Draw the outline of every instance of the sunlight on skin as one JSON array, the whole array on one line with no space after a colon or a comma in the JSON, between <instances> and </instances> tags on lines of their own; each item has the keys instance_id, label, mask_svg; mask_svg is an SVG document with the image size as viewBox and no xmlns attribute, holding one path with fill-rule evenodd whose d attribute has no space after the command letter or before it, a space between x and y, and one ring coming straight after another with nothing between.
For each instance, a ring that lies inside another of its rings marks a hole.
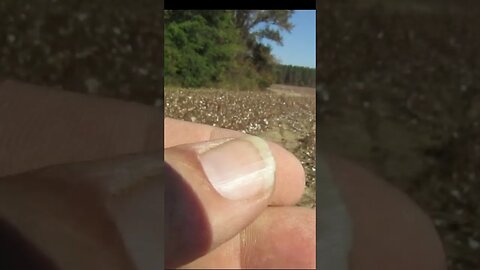
<instances>
[{"instance_id":1,"label":"sunlight on skin","mask_svg":"<svg viewBox=\"0 0 480 270\"><path fill-rule=\"evenodd\" d=\"M315 268L315 210L296 207L285 207L288 205L296 203L301 196L304 186L304 173L298 161L292 154L275 144L269 144L281 171L277 175L277 183L272 202L281 207L268 208L256 221L239 234L202 257L184 266L184 268L205 268L209 267L244 268L254 267L261 268ZM165 145L170 146L183 143L175 135L180 130L186 133L185 142L195 142L230 137L242 137L243 133L170 119L166 119L164 124L168 127L165 134Z\"/></svg>"},{"instance_id":2,"label":"sunlight on skin","mask_svg":"<svg viewBox=\"0 0 480 270\"><path fill-rule=\"evenodd\" d=\"M159 151L163 143L177 144L233 136L240 133L221 129L201 128L195 124L184 122L176 128L170 128L164 141L162 129L163 124L172 127L172 120L163 120L158 110L136 104L107 99L94 98L72 93L51 90L28 85L9 82L1 84L0 103L9 105L0 107L9 109L0 114L0 122L8 124L0 135L0 149L15 149L16 151L0 152L0 161L3 165L1 174L11 174L49 165L107 158L128 153L135 153L147 151ZM392 195L392 188L385 188L383 182L353 165L329 155L334 176L345 196L349 210L353 215L356 233L352 257L352 262L357 265L353 269L371 269L380 256L393 267L384 269L402 269L401 266L425 266L421 269L442 269L443 250L429 219L411 202L403 195ZM242 250L265 248L273 240L268 240L268 235L252 237L245 233L242 240L241 234L228 241L223 245L195 262L223 262L239 265L254 258L242 257ZM286 165L282 174L285 180L278 179L278 198L274 203L285 206L294 203L300 196L304 187L303 171L296 170L297 165L287 161L293 157L276 144L271 144L272 150L281 162ZM297 236L288 234L288 228L282 229L281 222L271 224L270 228L275 227L277 242L289 244ZM398 215L391 215L390 224L383 223L381 217L393 212L411 212L419 222L409 223ZM387 238L381 237L385 232L402 240L403 246L393 246L382 240ZM315 249L315 235L312 231L312 243L302 242L306 246L296 245L300 249L306 248L302 254L308 254L310 248ZM266 226L253 223L248 230L260 232ZM278 214L267 211L259 219L274 219ZM430 258L422 263L411 259L413 254L424 254L414 258ZM314 221L315 210L305 210L309 213ZM308 232L310 227L306 221L303 228ZM414 244L421 238L424 245ZM73 125L71 119L82 119ZM85 129L90 132L85 140ZM379 212L375 215L375 210L371 206L378 208ZM37 115L33 123L31 114ZM301 212L291 215L302 216ZM377 226L370 226L374 220ZM302 255L292 252L292 256ZM379 241L377 246L372 239ZM242 242L246 247L240 249ZM11 126L7 123L19 123ZM13 117L19 121L11 121ZM305 258L306 262L313 258ZM290 207L277 207L286 209Z\"/></svg>"}]
</instances>

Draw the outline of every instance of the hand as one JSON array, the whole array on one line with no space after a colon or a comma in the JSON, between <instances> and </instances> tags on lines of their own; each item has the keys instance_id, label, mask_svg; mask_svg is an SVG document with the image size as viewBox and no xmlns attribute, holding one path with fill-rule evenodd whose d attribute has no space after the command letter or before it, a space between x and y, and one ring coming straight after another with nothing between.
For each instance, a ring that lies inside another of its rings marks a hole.
<instances>
[{"instance_id":1,"label":"hand","mask_svg":"<svg viewBox=\"0 0 480 270\"><path fill-rule=\"evenodd\" d=\"M135 104L51 90L18 83L8 82L0 85L0 148L6 150L0 152L0 199L0 216L18 229L19 233L48 257L61 269L131 269L135 265L144 269L158 265L163 254L158 254L164 237L159 228L164 223L162 210L163 198L158 191L162 186L157 175L162 171L161 152L163 140L162 127L163 120L156 109ZM288 205L297 201L303 189L303 172L296 159L277 145L269 144L277 165L276 186L272 193L248 204L252 209L242 209L242 204L238 204L237 232L230 227L212 226L212 235L221 241L214 241L219 247L212 251L207 245L201 252L211 252L184 267L242 266L247 267L313 267L315 262L315 226L313 210L290 207L267 207L267 205ZM170 146L202 140L211 132L212 138L240 135L235 132L184 123L175 126L166 119L165 143ZM177 151L184 146L167 148L165 155ZM183 127L183 140L178 140L179 136L171 137ZM251 223L256 215L261 216L245 230L240 227ZM150 253L140 252L146 245L150 245ZM212 205L208 205L213 214L217 209ZM188 178L186 182L190 185L196 179ZM175 160L171 160L172 167L176 166ZM240 239L245 241L240 249ZM203 225L214 221L209 219ZM206 199L205 192L200 198ZM181 254L173 254L179 259Z\"/></svg>"},{"instance_id":2,"label":"hand","mask_svg":"<svg viewBox=\"0 0 480 270\"><path fill-rule=\"evenodd\" d=\"M188 151L183 144L241 135L236 132L166 119L165 138L162 130L163 118L157 109L127 102L97 98L10 82L0 84L0 187L0 238L4 228L3 221L10 223L42 252L52 259L59 269L132 269L134 264L158 264L163 254L157 254L164 236L156 225L164 223L162 210L164 199L155 190L162 189L162 185L147 189L155 193L146 193L141 184L132 189L114 189L121 183L117 179L130 179L134 183L146 183L138 180L162 172L163 142L167 147L166 156L177 151ZM445 269L444 252L437 234L430 220L412 201L377 177L357 166L334 156L328 156L333 178L338 186L352 219L354 240L349 265L354 269ZM200 257L184 266L195 268L240 266L266 268L307 267L315 264L315 227L314 211L290 206L298 199L303 189L303 173L295 158L276 144L269 144L277 165L275 189L259 202L251 212L244 208L239 223L248 224L254 215L261 215L244 230L234 231L230 226L224 231L212 230L212 235L233 237L212 251L209 244L197 250ZM154 252L142 258L143 252L135 253L135 244L132 240L139 239L154 246ZM184 173L182 182L192 186L195 180ZM201 205L208 205L205 194L197 190ZM30 256L22 253L18 262L28 263ZM148 223L128 223L132 220L143 220ZM289 232L287 223L296 220ZM185 259L181 253L171 259ZM143 230L134 229L136 225L143 226ZM122 225L113 230L115 222ZM122 243L128 243L127 249L122 248ZM214 222L208 218L204 225ZM121 239L126 235L134 236L127 239ZM169 159L175 169L175 160ZM16 250L9 245L7 251ZM126 210L125 205L135 206ZM83 245L71 245L80 241ZM159 183L148 181L150 185ZM199 182L206 179L198 177Z\"/></svg>"},{"instance_id":3,"label":"hand","mask_svg":"<svg viewBox=\"0 0 480 270\"><path fill-rule=\"evenodd\" d=\"M185 215L191 215L192 209L200 211L205 207L205 228L211 228L212 232L206 244L195 250L185 248L201 241L200 233L193 234L193 239L185 239L186 243L177 249L168 251L176 245L166 242L167 256L166 260L172 262L172 267L178 266L178 262L185 262L193 259L194 254L206 254L182 267L201 269L210 268L290 268L294 269L315 268L315 210L291 206L300 199L304 186L304 173L299 161L291 154L276 144L268 143L276 163L275 186L272 194L268 191L243 201L226 200L213 191L200 166L194 165L196 154L191 146L178 146L181 145L216 140L223 138L242 138L243 133L170 119L165 119L165 160L172 165L187 163L189 170L176 165L178 171L183 173L183 180L190 186L194 187L192 191L200 201L192 204L188 211L180 213L180 217L175 218L184 221L175 227L166 232L176 236L172 239L179 239L189 230L195 230L194 226L184 219ZM222 154L227 160L231 154L240 157L247 146L236 148L231 141L230 149ZM169 206L168 198L166 211L181 211L184 207ZM200 225L202 217L198 217L194 224ZM211 239L221 239L210 244ZM191 254L186 254L187 249ZM183 154L179 154L180 148Z\"/></svg>"},{"instance_id":4,"label":"hand","mask_svg":"<svg viewBox=\"0 0 480 270\"><path fill-rule=\"evenodd\" d=\"M163 253L163 188L161 175L163 160L163 118L158 109L128 102L94 97L13 82L0 83L0 170L0 249L11 253L0 252L1 266L16 265L5 269L45 269L46 264L54 265L56 269L82 270L87 269L161 269ZM34 247L24 250L25 245Z\"/></svg>"}]
</instances>

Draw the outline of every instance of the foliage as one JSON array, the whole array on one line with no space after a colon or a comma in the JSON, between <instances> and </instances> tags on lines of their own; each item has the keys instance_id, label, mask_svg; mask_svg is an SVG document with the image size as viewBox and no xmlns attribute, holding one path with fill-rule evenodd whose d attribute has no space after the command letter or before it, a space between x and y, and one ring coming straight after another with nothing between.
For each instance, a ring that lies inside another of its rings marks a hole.
<instances>
[{"instance_id":1,"label":"foliage","mask_svg":"<svg viewBox=\"0 0 480 270\"><path fill-rule=\"evenodd\" d=\"M293 25L289 21L294 11L286 10L263 10L259 11L255 10L239 10L234 12L237 27L241 32L242 38L247 39L256 39L257 41L265 38L276 42L282 46L282 37L279 30L284 30L289 32L293 29ZM272 28L274 25L277 29ZM264 27L259 27L261 25Z\"/></svg>"},{"instance_id":2,"label":"foliage","mask_svg":"<svg viewBox=\"0 0 480 270\"><path fill-rule=\"evenodd\" d=\"M302 86L315 87L316 70L313 68L302 67L289 65L276 65L275 68L275 75L276 83L280 84L284 84Z\"/></svg>"},{"instance_id":3,"label":"foliage","mask_svg":"<svg viewBox=\"0 0 480 270\"><path fill-rule=\"evenodd\" d=\"M233 19L232 12L192 11L171 11L166 14L167 23L165 30L165 75L166 83L179 84L191 87L209 86L208 85L220 82L225 79L229 67L233 65L237 54L241 48L238 40L239 36L234 24Z\"/></svg>"},{"instance_id":4,"label":"foliage","mask_svg":"<svg viewBox=\"0 0 480 270\"><path fill-rule=\"evenodd\" d=\"M177 11L166 10L165 15L165 47L164 51L165 63L165 84L187 87L203 87L220 86L238 89L263 89L272 84L275 80L274 68L277 63L271 52L271 48L261 42L266 39L282 44L281 30L290 31L293 26L289 21L293 11L254 11L250 10L234 11L191 10Z\"/></svg>"}]
</instances>

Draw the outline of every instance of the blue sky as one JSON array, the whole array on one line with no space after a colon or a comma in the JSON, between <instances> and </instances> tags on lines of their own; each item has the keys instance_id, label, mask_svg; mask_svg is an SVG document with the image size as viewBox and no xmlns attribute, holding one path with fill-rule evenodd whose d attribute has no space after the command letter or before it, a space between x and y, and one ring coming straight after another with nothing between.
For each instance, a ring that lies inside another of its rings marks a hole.
<instances>
[{"instance_id":1,"label":"blue sky","mask_svg":"<svg viewBox=\"0 0 480 270\"><path fill-rule=\"evenodd\" d=\"M282 32L283 40L283 46L280 46L274 43L268 42L264 42L271 45L273 53L277 59L279 59L282 64L308 67L315 68L316 62L315 58L316 46L316 33L315 29L316 25L316 19L315 21L316 11L314 10L296 10L292 16L291 21L294 25L294 27L290 33L286 32Z\"/></svg>"}]
</instances>

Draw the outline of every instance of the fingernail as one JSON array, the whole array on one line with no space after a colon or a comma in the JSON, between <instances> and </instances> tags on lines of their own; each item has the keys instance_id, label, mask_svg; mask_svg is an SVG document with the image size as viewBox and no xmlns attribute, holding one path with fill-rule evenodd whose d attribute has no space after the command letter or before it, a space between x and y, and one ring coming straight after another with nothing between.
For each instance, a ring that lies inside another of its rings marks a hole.
<instances>
[{"instance_id":1,"label":"fingernail","mask_svg":"<svg viewBox=\"0 0 480 270\"><path fill-rule=\"evenodd\" d=\"M275 174L275 161L268 145L266 141L258 137L252 136L242 136L244 137L218 140L201 144L196 147L200 162L203 168L205 174L217 192L227 199L236 200L246 199L263 192L269 192L273 189Z\"/></svg>"}]
</instances>

